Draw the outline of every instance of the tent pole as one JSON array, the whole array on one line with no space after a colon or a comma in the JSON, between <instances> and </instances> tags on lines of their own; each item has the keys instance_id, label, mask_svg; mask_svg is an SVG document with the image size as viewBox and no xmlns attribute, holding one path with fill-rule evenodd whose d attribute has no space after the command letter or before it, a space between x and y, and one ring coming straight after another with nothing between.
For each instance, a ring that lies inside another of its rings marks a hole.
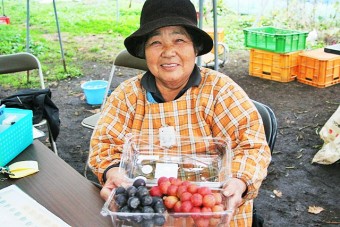
<instances>
[{"instance_id":1,"label":"tent pole","mask_svg":"<svg viewBox=\"0 0 340 227\"><path fill-rule=\"evenodd\" d=\"M203 25L203 4L204 0L199 0L199 28L202 29ZM197 59L197 65L200 66L202 65L201 60L201 56L198 56Z\"/></svg>"},{"instance_id":2,"label":"tent pole","mask_svg":"<svg viewBox=\"0 0 340 227\"><path fill-rule=\"evenodd\" d=\"M26 52L30 52L30 47L29 49L30 43L30 36L29 38L30 34L29 28L30 24L29 26L30 22L29 23L30 19L30 15L29 0L27 0L27 5L26 9L27 11L26 16L27 14L26 23Z\"/></svg>"},{"instance_id":3,"label":"tent pole","mask_svg":"<svg viewBox=\"0 0 340 227\"><path fill-rule=\"evenodd\" d=\"M218 42L217 25L217 4L216 0L213 0L213 10L214 32L214 60L215 58L214 65L214 69L217 70L218 70L219 66L218 65L218 48Z\"/></svg>"},{"instance_id":4,"label":"tent pole","mask_svg":"<svg viewBox=\"0 0 340 227\"><path fill-rule=\"evenodd\" d=\"M119 13L120 15L119 8L119 2L120 1L116 0L116 20L119 21Z\"/></svg>"},{"instance_id":5,"label":"tent pole","mask_svg":"<svg viewBox=\"0 0 340 227\"><path fill-rule=\"evenodd\" d=\"M5 13L4 3L4 0L2 0L2 6L3 16L7 15Z\"/></svg>"},{"instance_id":6,"label":"tent pole","mask_svg":"<svg viewBox=\"0 0 340 227\"><path fill-rule=\"evenodd\" d=\"M53 5L54 9L55 17L57 28L58 35L60 47L62 58L63 63L64 71L67 72L65 59L64 54L62 42L60 31L60 29L58 19L57 13L55 0L53 0Z\"/></svg>"}]
</instances>

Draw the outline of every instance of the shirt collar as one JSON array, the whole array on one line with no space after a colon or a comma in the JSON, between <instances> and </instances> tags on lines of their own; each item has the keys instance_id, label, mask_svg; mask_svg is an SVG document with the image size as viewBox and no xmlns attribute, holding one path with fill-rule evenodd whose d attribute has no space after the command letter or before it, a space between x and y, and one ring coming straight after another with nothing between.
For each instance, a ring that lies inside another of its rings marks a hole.
<instances>
[{"instance_id":1,"label":"shirt collar","mask_svg":"<svg viewBox=\"0 0 340 227\"><path fill-rule=\"evenodd\" d=\"M156 85L155 76L149 71L147 71L143 76L141 80L141 84L142 86L146 91L151 93L154 98L157 102L165 102L163 98ZM201 76L200 71L197 65L196 64L191 74L187 83L183 89L178 94L175 99L179 98L180 97L190 88L194 86L198 87L201 81Z\"/></svg>"}]
</instances>

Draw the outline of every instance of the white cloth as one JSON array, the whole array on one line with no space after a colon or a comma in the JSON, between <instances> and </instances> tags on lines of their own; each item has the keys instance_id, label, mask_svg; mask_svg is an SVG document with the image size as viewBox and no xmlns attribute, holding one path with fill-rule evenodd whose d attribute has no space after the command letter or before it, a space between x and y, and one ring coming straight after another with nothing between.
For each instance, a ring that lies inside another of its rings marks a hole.
<instances>
[{"instance_id":1,"label":"white cloth","mask_svg":"<svg viewBox=\"0 0 340 227\"><path fill-rule=\"evenodd\" d=\"M320 150L316 153L312 161L312 163L316 163L323 164L327 165L335 163L336 161L340 159L340 104L338 108L335 112L326 123L320 131L319 135L324 142L324 144Z\"/></svg>"}]
</instances>

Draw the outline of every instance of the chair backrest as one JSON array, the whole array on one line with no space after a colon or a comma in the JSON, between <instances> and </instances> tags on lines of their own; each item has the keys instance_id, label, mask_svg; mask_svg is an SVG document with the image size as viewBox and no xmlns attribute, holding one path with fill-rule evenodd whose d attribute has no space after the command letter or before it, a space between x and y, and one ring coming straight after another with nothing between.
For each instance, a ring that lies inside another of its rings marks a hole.
<instances>
[{"instance_id":1,"label":"chair backrest","mask_svg":"<svg viewBox=\"0 0 340 227\"><path fill-rule=\"evenodd\" d=\"M148 69L145 59L141 59L133 56L126 50L124 49L118 53L111 69L111 71L109 77L108 86L107 86L104 98L103 103L104 104L109 93L110 88L114 74L115 74L116 69L117 65L119 67L126 67L128 68L140 70L147 71ZM102 106L101 109L103 106L102 104Z\"/></svg>"},{"instance_id":2,"label":"chair backrest","mask_svg":"<svg viewBox=\"0 0 340 227\"><path fill-rule=\"evenodd\" d=\"M5 55L0 55L0 74L5 74L14 73L32 70L36 69L38 71L40 82L41 88L44 89L45 87L43 75L41 66L40 62L37 57L29 53L23 52L22 53L18 53Z\"/></svg>"},{"instance_id":3,"label":"chair backrest","mask_svg":"<svg viewBox=\"0 0 340 227\"><path fill-rule=\"evenodd\" d=\"M133 56L126 50L122 50L122 51L118 53L114 62L114 65L117 66L125 67L142 70L147 71L148 69L145 59L141 59Z\"/></svg>"},{"instance_id":4,"label":"chair backrest","mask_svg":"<svg viewBox=\"0 0 340 227\"><path fill-rule=\"evenodd\" d=\"M272 109L266 105L257 101L253 100L253 104L254 103L262 118L264 125L265 132L267 141L270 148L271 152L273 151L276 140L277 132L277 120L275 115Z\"/></svg>"}]
</instances>

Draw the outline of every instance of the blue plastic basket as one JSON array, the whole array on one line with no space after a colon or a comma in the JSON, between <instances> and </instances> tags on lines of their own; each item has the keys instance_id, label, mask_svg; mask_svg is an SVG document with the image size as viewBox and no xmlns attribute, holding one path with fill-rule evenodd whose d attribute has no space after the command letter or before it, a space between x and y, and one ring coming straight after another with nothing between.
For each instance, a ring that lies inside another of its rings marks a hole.
<instances>
[{"instance_id":1,"label":"blue plastic basket","mask_svg":"<svg viewBox=\"0 0 340 227\"><path fill-rule=\"evenodd\" d=\"M90 80L92 81L88 81L82 84L81 87L83 90L84 91L87 103L91 105L99 105L103 102L106 89L107 88L108 82L104 80Z\"/></svg>"},{"instance_id":2,"label":"blue plastic basket","mask_svg":"<svg viewBox=\"0 0 340 227\"><path fill-rule=\"evenodd\" d=\"M27 147L33 142L33 127L32 122L33 114L31 110L27 110L14 108L5 108L5 118L12 115L16 117L13 125L0 125L0 166L4 166L6 165L19 154Z\"/></svg>"}]
</instances>

